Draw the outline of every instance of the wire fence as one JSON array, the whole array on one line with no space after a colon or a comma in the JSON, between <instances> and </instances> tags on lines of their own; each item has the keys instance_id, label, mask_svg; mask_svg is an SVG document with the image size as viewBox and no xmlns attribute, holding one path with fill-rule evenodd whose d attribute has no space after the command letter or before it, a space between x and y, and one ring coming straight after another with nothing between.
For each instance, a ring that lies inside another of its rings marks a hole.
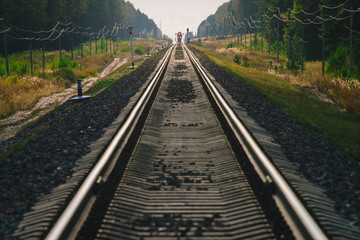
<instances>
[{"instance_id":1,"label":"wire fence","mask_svg":"<svg viewBox=\"0 0 360 240\"><path fill-rule=\"evenodd\" d=\"M98 54L98 40L102 41L100 46L103 46L103 41L105 41L105 49L106 52L114 50L118 47L117 42L118 37L121 30L127 30L128 26L118 23L116 23L112 26L105 25L102 29L95 31L90 27L85 28L79 26L75 26L72 22L68 23L57 22L51 29L47 30L34 31L27 29L22 29L13 25L4 18L0 18L0 25L3 29L0 29L0 34L3 35L3 51L6 63L6 72L9 76L9 69L8 52L7 39L11 39L23 42L29 42L31 73L33 76L33 43L40 43L42 51L43 58L42 60L43 72L45 72L45 43L53 42L57 42L57 47L59 51L59 57L62 58L62 40L66 35L70 39L71 61L74 57L74 46L73 41L75 37L80 38L80 44L81 58L85 57L84 56L83 46L85 38L85 42L89 41L90 45L89 54L91 55L93 51L92 46L92 42L95 41L95 54ZM139 36L151 36L154 34L153 30L150 32L145 29L138 33ZM101 52L104 51L103 47L101 47Z\"/></svg>"},{"instance_id":2,"label":"wire fence","mask_svg":"<svg viewBox=\"0 0 360 240\"><path fill-rule=\"evenodd\" d=\"M278 6L274 9L268 8L266 13L261 15L261 19L257 20L252 16L243 19L243 21L237 21L235 16L230 12L224 16L224 24L226 19L230 24L230 26L238 32L242 43L242 38L250 34L250 50L252 47L251 34L255 32L255 35L260 29L261 33L261 51L263 51L263 38L267 31L270 40L270 35L274 34L277 38L277 48L276 52L277 56L277 60L279 63L279 49L280 39L282 36L281 31L288 40L288 50L287 54L288 58L288 62L290 62L292 54L292 39L297 38L301 44L301 69L304 70L304 43L310 43L314 40L305 40L304 33L304 28L311 25L314 26L321 26L322 30L322 34L317 34L318 39L322 40L322 73L324 76L325 68L325 55L326 41L335 38L343 37L338 35L334 36L330 36L326 35L328 26L334 22L343 22L342 26L349 34L349 70L350 76L353 72L353 34L359 34L360 32L354 28L354 14L360 14L360 8L356 9L353 8L353 1L349 0L337 6L331 6L321 5L315 12L308 12L304 10L294 11L292 9L288 8L286 12L282 12ZM214 30L212 26L207 21L199 29L200 35L204 36ZM293 31L290 26L290 23L301 28L301 36ZM286 30L280 28L280 24L289 26ZM275 26L270 25L276 21ZM270 42L268 52L270 53ZM344 22L348 20L348 24ZM330 14L335 12L335 15ZM246 46L246 39L245 41L245 48ZM329 11L332 13L327 14Z\"/></svg>"}]
</instances>

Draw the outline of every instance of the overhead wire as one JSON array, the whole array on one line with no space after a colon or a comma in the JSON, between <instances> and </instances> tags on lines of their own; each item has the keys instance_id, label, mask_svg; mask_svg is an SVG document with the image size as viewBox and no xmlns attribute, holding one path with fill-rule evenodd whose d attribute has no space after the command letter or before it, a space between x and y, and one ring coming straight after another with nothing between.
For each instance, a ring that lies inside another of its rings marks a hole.
<instances>
[{"instance_id":1,"label":"overhead wire","mask_svg":"<svg viewBox=\"0 0 360 240\"><path fill-rule=\"evenodd\" d=\"M16 40L35 41L54 41L60 38L62 35L70 33L84 36L88 36L92 38L100 38L105 36L109 36L113 37L117 35L120 30L124 29L125 25L121 24L115 23L112 30L107 29L106 24L103 28L96 32L92 31L90 26L85 28L85 27L76 26L71 22L68 23L58 22L50 30L46 30L36 31L24 29L19 28L13 25L5 19L1 17L0 21L4 21L9 27L6 29L0 31L0 34L7 33L7 36L11 38ZM40 36L31 36L32 35L42 35ZM48 34L48 36L43 36L44 34ZM63 27L59 29L59 26ZM23 36L28 34L29 36Z\"/></svg>"}]
</instances>

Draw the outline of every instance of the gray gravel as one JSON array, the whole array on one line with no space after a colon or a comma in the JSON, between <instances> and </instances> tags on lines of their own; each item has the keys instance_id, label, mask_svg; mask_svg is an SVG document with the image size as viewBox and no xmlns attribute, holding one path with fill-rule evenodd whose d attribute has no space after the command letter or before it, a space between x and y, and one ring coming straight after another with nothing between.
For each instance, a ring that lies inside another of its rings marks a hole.
<instances>
[{"instance_id":1,"label":"gray gravel","mask_svg":"<svg viewBox=\"0 0 360 240\"><path fill-rule=\"evenodd\" d=\"M289 160L299 164L301 173L310 181L321 187L331 199L335 201L335 208L341 216L347 219L354 225L360 227L360 163L348 159L344 152L340 149L334 146L314 132L309 130L304 127L286 112L280 109L258 92L224 69L215 64L194 48L191 48L202 64L228 92L237 103L247 111L248 115L255 119L257 123L271 133L276 142L282 147L286 156Z\"/></svg>"},{"instance_id":2,"label":"gray gravel","mask_svg":"<svg viewBox=\"0 0 360 240\"><path fill-rule=\"evenodd\" d=\"M15 229L22 217L36 201L39 196L49 193L51 189L63 183L72 174L71 170L78 160L89 151L88 145L102 136L104 128L112 122L126 105L129 99L145 81L165 52L163 51L148 60L135 71L120 80L97 96L81 103L69 102L63 105L37 123L15 137L0 144L0 152L11 144L29 138L31 139L25 147L0 164L0 240L11 234ZM300 164L302 173L306 178L325 189L328 196L335 201L338 212L354 224L360 227L360 164L349 160L341 150L333 146L327 141L321 138L315 133L305 128L285 112L281 110L239 79L213 63L193 49L203 64L241 106L247 110L249 115L273 135L274 139L281 145L288 159Z\"/></svg>"},{"instance_id":3,"label":"gray gravel","mask_svg":"<svg viewBox=\"0 0 360 240\"><path fill-rule=\"evenodd\" d=\"M100 138L104 133L103 129L109 126L127 104L131 96L135 94L154 70L158 63L165 53L164 49L146 61L134 71L120 79L109 88L92 98L82 102L67 102L32 126L16 136L0 144L0 151L4 151L10 145L30 138L29 143L19 151L0 163L0 240L7 239L16 228L24 213L28 212L39 197L50 192L51 189L65 182L72 174L72 169L80 157L88 153L90 144Z\"/></svg>"}]
</instances>

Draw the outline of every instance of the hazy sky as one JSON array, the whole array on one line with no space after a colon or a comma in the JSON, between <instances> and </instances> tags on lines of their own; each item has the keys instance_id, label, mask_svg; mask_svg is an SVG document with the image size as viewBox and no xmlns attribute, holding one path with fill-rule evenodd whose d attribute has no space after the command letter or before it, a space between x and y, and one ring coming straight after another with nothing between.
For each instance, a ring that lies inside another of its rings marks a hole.
<instances>
[{"instance_id":1,"label":"hazy sky","mask_svg":"<svg viewBox=\"0 0 360 240\"><path fill-rule=\"evenodd\" d=\"M200 23L207 18L210 14L214 14L219 6L221 6L224 2L228 2L230 0L127 0L130 2L138 9L145 14L156 23L159 28L161 20L161 26L162 32L172 38L175 38L175 33L180 31L184 33L188 27L190 31L195 33Z\"/></svg>"}]
</instances>

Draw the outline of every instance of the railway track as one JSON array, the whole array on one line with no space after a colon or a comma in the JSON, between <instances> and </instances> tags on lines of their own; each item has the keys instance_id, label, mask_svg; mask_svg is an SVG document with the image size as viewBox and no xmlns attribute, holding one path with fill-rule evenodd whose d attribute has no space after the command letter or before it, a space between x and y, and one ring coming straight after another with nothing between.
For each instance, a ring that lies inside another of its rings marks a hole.
<instances>
[{"instance_id":1,"label":"railway track","mask_svg":"<svg viewBox=\"0 0 360 240\"><path fill-rule=\"evenodd\" d=\"M71 238L86 239L289 239L327 239L327 237L265 154L223 98L191 52L185 45L178 44L169 49L156 73L106 149L92 170L78 189L69 203L56 220L42 218L38 221L46 221L41 233L35 233L36 229L29 231L37 217L22 225L26 233L19 231L16 236L26 238L67 239Z\"/></svg>"}]
</instances>

